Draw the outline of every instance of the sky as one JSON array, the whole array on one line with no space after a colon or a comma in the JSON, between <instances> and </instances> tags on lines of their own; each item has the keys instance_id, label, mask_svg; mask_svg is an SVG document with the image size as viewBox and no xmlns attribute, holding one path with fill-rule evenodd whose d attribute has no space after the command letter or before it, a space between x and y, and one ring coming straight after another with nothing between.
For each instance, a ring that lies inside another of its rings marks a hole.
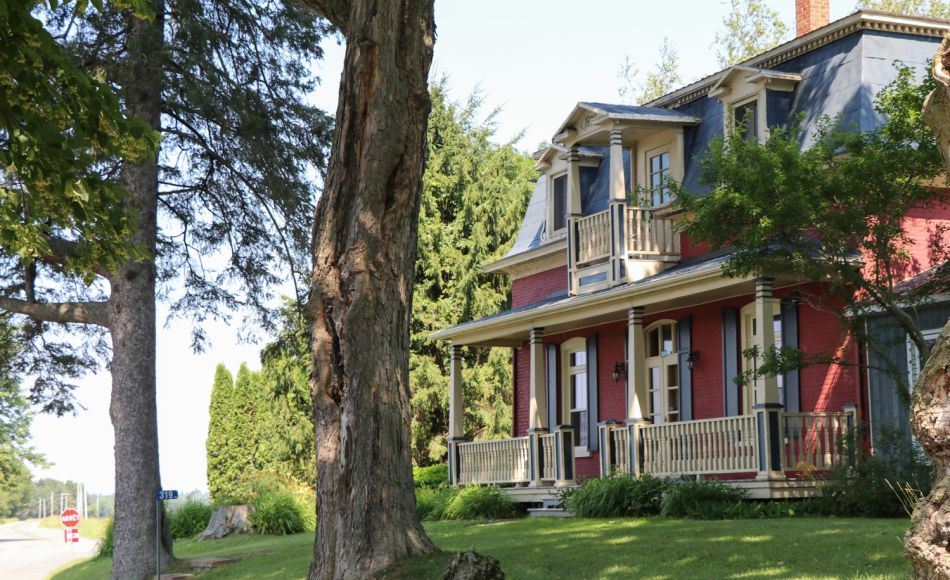
<instances>
[{"instance_id":1,"label":"sky","mask_svg":"<svg viewBox=\"0 0 950 580\"><path fill-rule=\"evenodd\" d=\"M431 77L447 76L452 99L463 100L476 89L484 99L484 113L498 106L496 141L506 142L525 132L517 145L528 153L550 138L578 101L618 102L618 69L628 55L643 75L654 66L663 37L668 37L679 56L680 74L685 84L718 71L712 43L728 10L727 2L712 0L667 0L663 2L588 0L582 3L563 0L478 1L436 0L435 11L437 34ZM205 443L211 387L216 365L223 362L234 374L242 362L259 369L259 344L241 344L234 324L212 323L204 325L211 346L202 354L192 353L189 322L177 321L165 326L165 309L160 311L157 344L158 415L161 474L164 488L184 491L206 490ZM84 407L77 415L60 418L38 415L32 425L33 444L53 465L33 472L35 476L82 481L90 493L111 493L114 488L113 434L109 417L110 377L105 371L82 379L76 396ZM312 98L317 105L335 113L338 85L345 49L331 38L324 43L325 59L315 65L322 82ZM794 35L794 0L766 0L766 4L776 9ZM854 0L831 0L831 20L841 18L854 11Z\"/></svg>"}]
</instances>

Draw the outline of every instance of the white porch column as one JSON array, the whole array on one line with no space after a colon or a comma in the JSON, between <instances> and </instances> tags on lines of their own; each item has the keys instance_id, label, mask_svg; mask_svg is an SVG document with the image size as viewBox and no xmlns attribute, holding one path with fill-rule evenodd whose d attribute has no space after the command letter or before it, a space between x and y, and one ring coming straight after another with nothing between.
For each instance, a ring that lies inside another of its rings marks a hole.
<instances>
[{"instance_id":1,"label":"white porch column","mask_svg":"<svg viewBox=\"0 0 950 580\"><path fill-rule=\"evenodd\" d=\"M643 330L643 307L632 307L628 309L627 372L627 416L626 425L628 432L628 463L630 473L636 477L641 476L641 443L640 428L649 421L648 411L649 395L646 381L645 364L646 355L645 338Z\"/></svg>"},{"instance_id":2,"label":"white porch column","mask_svg":"<svg viewBox=\"0 0 950 580\"><path fill-rule=\"evenodd\" d=\"M465 442L464 427L464 408L463 391L461 347L453 344L450 348L450 374L449 397L449 431L447 439L449 483L454 486L459 485L461 469L461 457L459 453L459 443Z\"/></svg>"},{"instance_id":3,"label":"white porch column","mask_svg":"<svg viewBox=\"0 0 950 580\"><path fill-rule=\"evenodd\" d=\"M628 309L628 323L627 358L628 362L627 375L627 419L643 420L647 418L648 404L648 393L644 369L646 356L645 339L643 328L643 307L633 307Z\"/></svg>"},{"instance_id":4,"label":"white porch column","mask_svg":"<svg viewBox=\"0 0 950 580\"><path fill-rule=\"evenodd\" d=\"M453 344L450 348L450 382L449 405L449 438L458 438L464 436L464 407L463 392L461 347Z\"/></svg>"},{"instance_id":5,"label":"white porch column","mask_svg":"<svg viewBox=\"0 0 950 580\"><path fill-rule=\"evenodd\" d=\"M529 400L529 429L540 429L548 427L547 423L548 419L546 395L543 332L544 328L535 328L530 331L529 339L530 347L530 377Z\"/></svg>"},{"instance_id":6,"label":"white porch column","mask_svg":"<svg viewBox=\"0 0 950 580\"><path fill-rule=\"evenodd\" d=\"M626 229L626 187L624 178L623 159L622 132L618 127L610 132L610 161L609 204L611 235L611 245L610 258L611 262L610 277L610 284L615 285L626 281L627 234Z\"/></svg>"},{"instance_id":7,"label":"white porch column","mask_svg":"<svg viewBox=\"0 0 950 580\"><path fill-rule=\"evenodd\" d=\"M784 441L781 432L781 406L778 395L777 377L773 376L764 376L755 378L755 400L752 407L756 418L758 445L758 467L757 480L771 480L784 478L782 459ZM762 360L762 355L772 349L775 345L773 323L774 314L773 289L773 278L761 277L755 280L755 307L756 329L754 343L760 353L757 363Z\"/></svg>"},{"instance_id":8,"label":"white porch column","mask_svg":"<svg viewBox=\"0 0 950 580\"><path fill-rule=\"evenodd\" d=\"M580 188L580 158L578 148L575 144L570 150L568 160L567 222L568 268L568 291L570 295L576 295L578 288L578 280L576 274L577 250L576 220L582 214Z\"/></svg>"},{"instance_id":9,"label":"white porch column","mask_svg":"<svg viewBox=\"0 0 950 580\"><path fill-rule=\"evenodd\" d=\"M773 298L773 278L760 277L756 279L755 292L755 314L756 322L755 345L759 352L759 361L763 360L764 355L774 349L775 343L773 320L775 313ZM755 397L754 404L763 403L779 403L777 376L773 376L757 377L755 381Z\"/></svg>"}]
</instances>

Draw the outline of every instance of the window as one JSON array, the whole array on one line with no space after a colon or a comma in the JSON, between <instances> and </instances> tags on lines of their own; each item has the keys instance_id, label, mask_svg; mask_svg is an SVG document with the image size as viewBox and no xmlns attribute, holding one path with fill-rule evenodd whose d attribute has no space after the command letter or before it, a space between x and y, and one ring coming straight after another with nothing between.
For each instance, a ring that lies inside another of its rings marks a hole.
<instances>
[{"instance_id":1,"label":"window","mask_svg":"<svg viewBox=\"0 0 950 580\"><path fill-rule=\"evenodd\" d=\"M567 175L561 175L553 179L553 227L552 232L564 229L567 223Z\"/></svg>"},{"instance_id":2,"label":"window","mask_svg":"<svg viewBox=\"0 0 950 580\"><path fill-rule=\"evenodd\" d=\"M661 321L646 329L647 358L646 362L647 376L647 384L649 391L649 415L654 425L678 421L680 414L679 375L675 321Z\"/></svg>"},{"instance_id":3,"label":"window","mask_svg":"<svg viewBox=\"0 0 950 580\"><path fill-rule=\"evenodd\" d=\"M586 455L589 442L588 383L587 364L586 338L575 338L564 343L561 347L563 381L562 404L562 421L574 427L575 447L575 454Z\"/></svg>"},{"instance_id":4,"label":"window","mask_svg":"<svg viewBox=\"0 0 950 580\"><path fill-rule=\"evenodd\" d=\"M756 337L758 333L758 322L755 316L755 303L745 305L742 310L742 335L743 351L752 348L756 343ZM780 300L772 298L774 314L772 324L774 339L774 348L780 350L782 346L782 324L780 308ZM755 393L754 382L742 386L743 413L749 415L752 411L752 406L755 402ZM776 375L780 403L785 406L784 375ZM743 371L754 371L757 364L757 359L743 357Z\"/></svg>"},{"instance_id":5,"label":"window","mask_svg":"<svg viewBox=\"0 0 950 580\"><path fill-rule=\"evenodd\" d=\"M734 108L733 130L741 129L746 140L754 141L758 139L758 128L757 117L758 105L757 100L753 100Z\"/></svg>"},{"instance_id":6,"label":"window","mask_svg":"<svg viewBox=\"0 0 950 580\"><path fill-rule=\"evenodd\" d=\"M919 351L909 335L906 335L906 342L907 361L908 383L908 388L912 391L918 379L925 361L922 361ZM932 348L942 329L930 329L922 331L923 337L929 348Z\"/></svg>"},{"instance_id":7,"label":"window","mask_svg":"<svg viewBox=\"0 0 950 580\"><path fill-rule=\"evenodd\" d=\"M649 186L651 197L651 202L653 207L664 205L670 202L670 190L668 186L668 181L670 178L670 155L668 151L665 151L649 158Z\"/></svg>"}]
</instances>

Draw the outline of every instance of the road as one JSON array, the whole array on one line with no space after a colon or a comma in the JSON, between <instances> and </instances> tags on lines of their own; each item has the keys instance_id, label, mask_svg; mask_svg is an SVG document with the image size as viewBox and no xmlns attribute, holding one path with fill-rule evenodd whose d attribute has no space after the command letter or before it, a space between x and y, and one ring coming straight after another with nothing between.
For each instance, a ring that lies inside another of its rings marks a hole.
<instances>
[{"instance_id":1,"label":"road","mask_svg":"<svg viewBox=\"0 0 950 580\"><path fill-rule=\"evenodd\" d=\"M83 538L78 542L70 545L65 544L63 531L41 528L36 520L30 520L0 525L0 578L7 580L42 580L48 577L50 573L71 561L90 557L95 553L96 541Z\"/></svg>"}]
</instances>

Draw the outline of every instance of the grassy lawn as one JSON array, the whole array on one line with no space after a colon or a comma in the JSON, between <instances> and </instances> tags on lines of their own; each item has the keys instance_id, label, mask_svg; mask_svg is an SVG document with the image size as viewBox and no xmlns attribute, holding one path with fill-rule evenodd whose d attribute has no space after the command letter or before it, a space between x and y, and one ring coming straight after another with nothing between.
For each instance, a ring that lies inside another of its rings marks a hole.
<instances>
[{"instance_id":1,"label":"grassy lawn","mask_svg":"<svg viewBox=\"0 0 950 580\"><path fill-rule=\"evenodd\" d=\"M856 519L802 518L795 519L720 521L707 522L661 519L586 520L582 519L528 519L490 523L466 522L438 522L425 525L431 536L444 553L410 562L391 572L386 578L439 578L452 552L475 547L478 551L498 558L509 578L690 578L907 578L910 568L904 561L901 540L909 522L903 519ZM313 536L309 533L283 537L249 535L210 542L176 541L175 554L184 559L205 556L233 557L242 561L201 575L201 578L305 578L309 566ZM57 580L108 577L110 561L100 560L78 564L54 576Z\"/></svg>"},{"instance_id":2,"label":"grassy lawn","mask_svg":"<svg viewBox=\"0 0 950 580\"><path fill-rule=\"evenodd\" d=\"M97 540L102 538L105 532L109 518L86 518L80 520L79 526L79 533L81 537ZM64 528L58 515L54 515L40 520L40 526L44 528L63 530Z\"/></svg>"}]
</instances>

